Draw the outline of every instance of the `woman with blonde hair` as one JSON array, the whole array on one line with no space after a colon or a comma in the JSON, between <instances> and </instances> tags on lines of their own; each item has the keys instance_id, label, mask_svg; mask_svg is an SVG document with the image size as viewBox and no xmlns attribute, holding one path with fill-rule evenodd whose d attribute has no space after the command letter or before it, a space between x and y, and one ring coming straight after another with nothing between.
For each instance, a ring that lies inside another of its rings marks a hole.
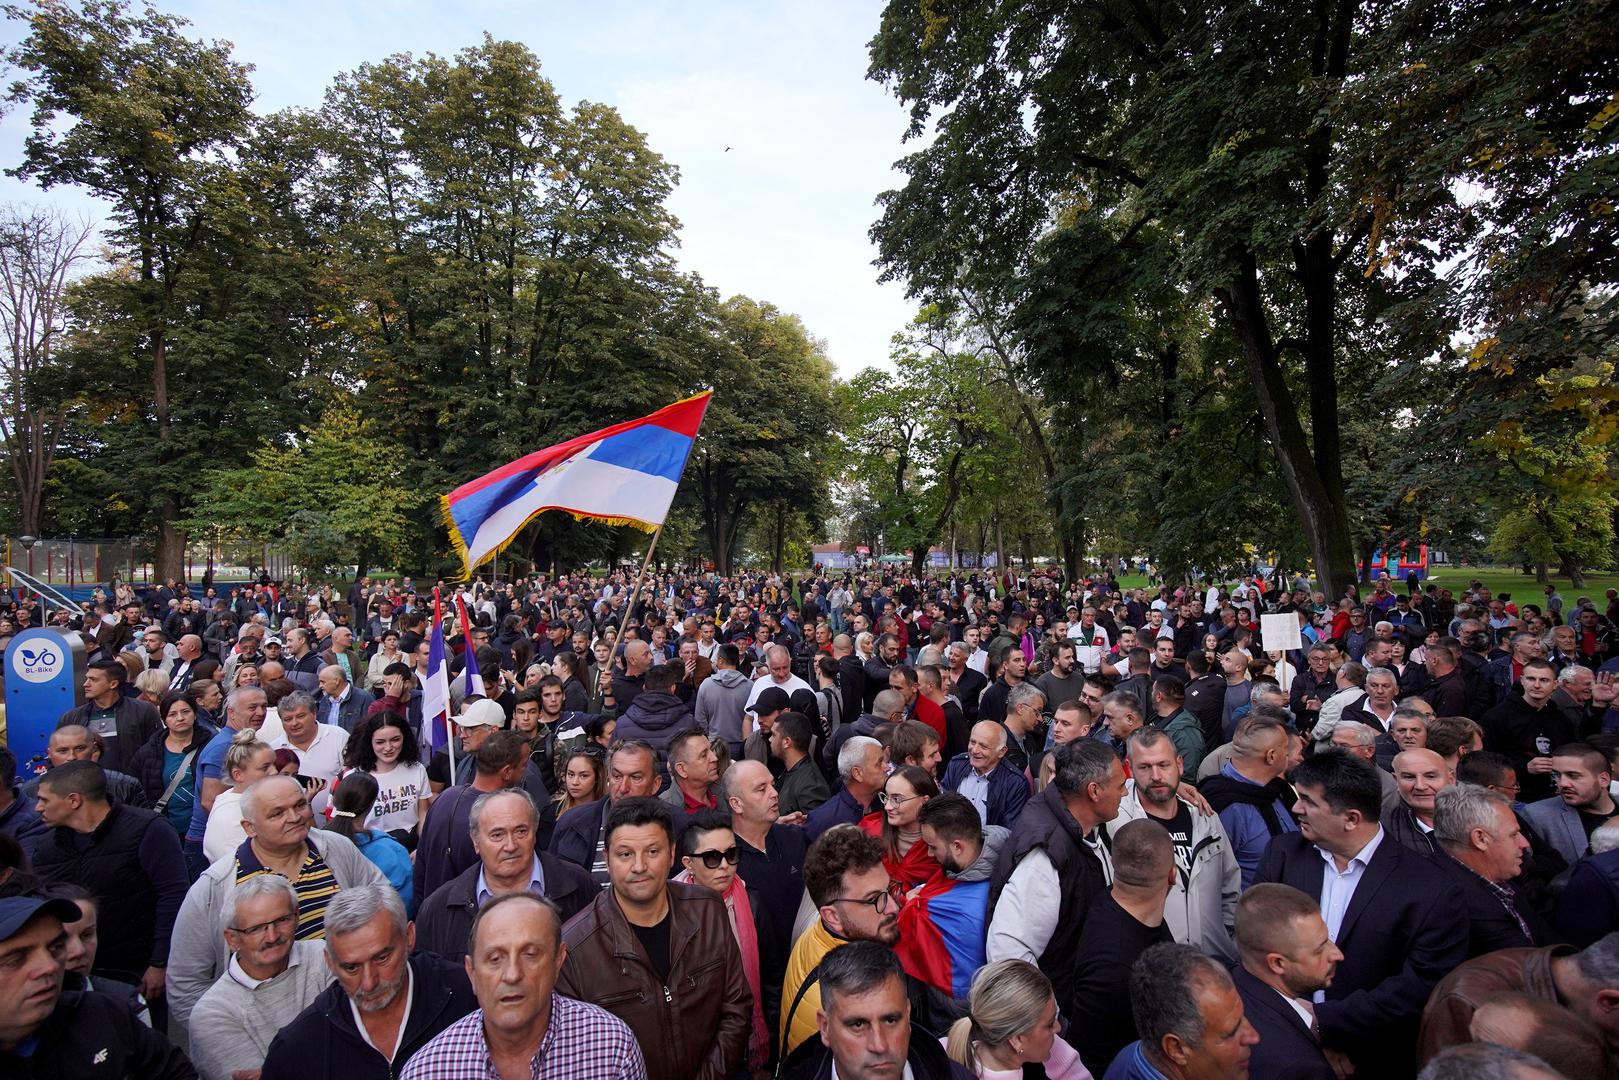
<instances>
[{"instance_id":1,"label":"woman with blonde hair","mask_svg":"<svg viewBox=\"0 0 1619 1080\"><path fill-rule=\"evenodd\" d=\"M255 781L274 774L276 753L269 744L259 739L256 730L248 728L234 734L224 757L221 773L232 784L217 796L209 812L203 841L204 853L209 865L234 852L247 838L242 823L240 804L244 791Z\"/></svg>"},{"instance_id":2,"label":"woman with blonde hair","mask_svg":"<svg viewBox=\"0 0 1619 1080\"><path fill-rule=\"evenodd\" d=\"M945 1041L947 1056L977 1076L986 1080L1022 1080L1025 1064L1041 1065L1048 1080L1093 1080L1076 1051L1059 1036L1060 1020L1051 982L1037 967L1023 960L1008 959L986 965L974 977L969 999L969 1015L954 1022Z\"/></svg>"},{"instance_id":3,"label":"woman with blonde hair","mask_svg":"<svg viewBox=\"0 0 1619 1080\"><path fill-rule=\"evenodd\" d=\"M138 692L139 699L157 708L169 689L169 676L159 668L140 671L133 679L133 684Z\"/></svg>"}]
</instances>

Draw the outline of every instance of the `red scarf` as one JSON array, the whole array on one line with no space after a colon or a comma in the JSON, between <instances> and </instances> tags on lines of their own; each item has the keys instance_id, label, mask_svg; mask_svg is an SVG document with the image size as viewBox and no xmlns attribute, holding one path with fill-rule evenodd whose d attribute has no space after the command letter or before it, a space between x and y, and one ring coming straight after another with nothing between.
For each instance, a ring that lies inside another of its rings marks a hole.
<instances>
[{"instance_id":1,"label":"red scarf","mask_svg":"<svg viewBox=\"0 0 1619 1080\"><path fill-rule=\"evenodd\" d=\"M763 1067L769 1056L770 1035L762 1008L760 960L756 929L744 881L738 876L733 876L733 882L723 897L733 933L737 940L742 957L745 975L753 995L753 1021L749 1044L749 1062L755 1068ZM696 884L689 870L684 870L672 880L686 884Z\"/></svg>"}]
</instances>

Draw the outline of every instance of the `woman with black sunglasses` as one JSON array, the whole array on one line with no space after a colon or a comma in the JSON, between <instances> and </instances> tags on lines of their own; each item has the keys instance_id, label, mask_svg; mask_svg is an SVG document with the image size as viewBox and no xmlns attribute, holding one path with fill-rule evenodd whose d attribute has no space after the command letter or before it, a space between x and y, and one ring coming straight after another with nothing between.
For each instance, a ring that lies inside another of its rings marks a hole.
<instances>
[{"instance_id":1,"label":"woman with black sunglasses","mask_svg":"<svg viewBox=\"0 0 1619 1080\"><path fill-rule=\"evenodd\" d=\"M764 1068L769 1058L770 1036L763 1009L759 933L768 932L769 922L758 908L756 894L750 893L737 873L739 850L728 811L709 809L689 816L678 840L683 870L672 880L709 889L724 900L730 925L742 955L744 971L753 995L753 1016L749 1042L748 1065L753 1069ZM780 986L781 973L772 971L770 986Z\"/></svg>"}]
</instances>

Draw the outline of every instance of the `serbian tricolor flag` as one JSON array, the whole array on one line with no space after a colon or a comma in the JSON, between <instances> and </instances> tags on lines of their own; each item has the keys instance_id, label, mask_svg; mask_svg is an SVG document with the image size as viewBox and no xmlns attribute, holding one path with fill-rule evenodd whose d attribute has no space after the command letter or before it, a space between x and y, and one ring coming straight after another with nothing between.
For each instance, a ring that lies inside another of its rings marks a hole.
<instances>
[{"instance_id":1,"label":"serbian tricolor flag","mask_svg":"<svg viewBox=\"0 0 1619 1080\"><path fill-rule=\"evenodd\" d=\"M989 881L959 882L939 871L903 906L899 918L900 939L894 950L909 974L963 1001L969 996L973 976L986 962L985 946Z\"/></svg>"},{"instance_id":2,"label":"serbian tricolor flag","mask_svg":"<svg viewBox=\"0 0 1619 1080\"><path fill-rule=\"evenodd\" d=\"M620 423L528 455L461 486L440 501L452 543L464 559L466 574L501 551L532 518L547 510L562 510L577 518L654 530L664 521L713 391L705 391L639 419Z\"/></svg>"},{"instance_id":3,"label":"serbian tricolor flag","mask_svg":"<svg viewBox=\"0 0 1619 1080\"><path fill-rule=\"evenodd\" d=\"M423 723L427 730L428 741L435 752L449 744L448 722L450 707L447 656L442 626L442 618L438 591L434 589L434 614L430 637L428 666L422 680Z\"/></svg>"},{"instance_id":4,"label":"serbian tricolor flag","mask_svg":"<svg viewBox=\"0 0 1619 1080\"><path fill-rule=\"evenodd\" d=\"M467 696L480 695L484 693L471 636L473 626L462 596L458 591L455 599L463 641L464 677L464 691ZM480 680L475 684L474 679Z\"/></svg>"}]
</instances>

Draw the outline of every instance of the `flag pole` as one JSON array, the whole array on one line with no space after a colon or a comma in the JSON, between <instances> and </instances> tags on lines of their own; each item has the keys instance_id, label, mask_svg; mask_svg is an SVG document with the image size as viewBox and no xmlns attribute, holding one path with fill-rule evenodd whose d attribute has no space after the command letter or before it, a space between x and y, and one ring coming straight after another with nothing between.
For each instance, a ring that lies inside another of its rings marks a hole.
<instances>
[{"instance_id":1,"label":"flag pole","mask_svg":"<svg viewBox=\"0 0 1619 1080\"><path fill-rule=\"evenodd\" d=\"M624 643L624 631L630 618L631 618L641 590L643 580L646 575L662 530L661 522L652 535L647 552L643 560L642 566L633 586L630 598L625 613L619 636L619 646L621 650Z\"/></svg>"},{"instance_id":2,"label":"flag pole","mask_svg":"<svg viewBox=\"0 0 1619 1080\"><path fill-rule=\"evenodd\" d=\"M449 769L449 786L454 786L456 782L456 768L455 753L456 735L452 721L453 708L448 691L448 665L449 659L447 652L443 659L443 671L446 689L445 700L445 719L446 747ZM442 616L440 608L439 588L434 586L435 618L438 623L438 631L442 637Z\"/></svg>"}]
</instances>

